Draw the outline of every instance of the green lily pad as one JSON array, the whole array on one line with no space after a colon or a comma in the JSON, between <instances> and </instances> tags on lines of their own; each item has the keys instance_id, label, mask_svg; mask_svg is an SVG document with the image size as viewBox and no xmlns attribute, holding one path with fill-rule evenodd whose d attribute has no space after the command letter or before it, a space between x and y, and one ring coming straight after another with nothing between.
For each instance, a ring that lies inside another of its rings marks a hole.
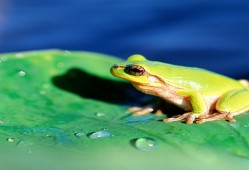
<instances>
[{"instance_id":1,"label":"green lily pad","mask_svg":"<svg viewBox=\"0 0 249 170\"><path fill-rule=\"evenodd\" d=\"M1 79L0 90L0 118L1 122L0 129L0 145L2 149L1 155L2 161L0 166L12 168L23 166L27 169L35 169L53 168L59 166L66 169L70 167L88 169L168 169L177 169L181 168L190 169L232 169L236 168L243 169L249 165L249 114L244 114L236 117L237 122L231 123L224 121L215 121L199 125L195 124L189 125L180 122L168 123L161 122L163 118L152 115L131 118L126 110L128 106L134 106L154 99L136 91L130 84L114 77L109 72L110 67L115 63L119 63L121 59L101 54L85 52L74 52L55 50L16 53L0 54L0 75Z\"/></svg>"}]
</instances>

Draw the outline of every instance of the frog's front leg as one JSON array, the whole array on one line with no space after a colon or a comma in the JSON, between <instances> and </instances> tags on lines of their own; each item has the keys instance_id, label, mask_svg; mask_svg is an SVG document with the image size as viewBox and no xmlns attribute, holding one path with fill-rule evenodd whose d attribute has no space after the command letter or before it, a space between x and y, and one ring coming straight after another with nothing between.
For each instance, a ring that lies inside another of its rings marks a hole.
<instances>
[{"instance_id":1,"label":"frog's front leg","mask_svg":"<svg viewBox=\"0 0 249 170\"><path fill-rule=\"evenodd\" d=\"M140 116L148 114L152 112L153 112L154 108L149 106L147 107L143 108L145 107L131 107L127 109L129 110L127 111L132 112L132 116Z\"/></svg>"},{"instance_id":2,"label":"frog's front leg","mask_svg":"<svg viewBox=\"0 0 249 170\"><path fill-rule=\"evenodd\" d=\"M206 119L199 120L197 123L202 123L210 121L219 120L226 120L230 122L234 122L236 121L233 117L242 113L249 111L249 90L247 89L236 89L238 90L233 90L226 93L220 97L216 104L216 109L217 113L209 115L210 116Z\"/></svg>"},{"instance_id":3,"label":"frog's front leg","mask_svg":"<svg viewBox=\"0 0 249 170\"><path fill-rule=\"evenodd\" d=\"M145 107L132 107L128 108L128 111L132 113L131 115L134 116L141 116L149 114L149 113L153 113L158 116L162 116L163 114L162 108L161 106L162 104L160 100L160 103L153 105L148 105Z\"/></svg>"},{"instance_id":4,"label":"frog's front leg","mask_svg":"<svg viewBox=\"0 0 249 170\"><path fill-rule=\"evenodd\" d=\"M185 120L187 124L191 124L197 119L202 119L207 117L209 110L208 106L205 101L203 97L200 93L190 90L178 90L177 93L179 95L183 97L184 97L184 99L189 101L192 108L192 110L191 111L175 117L169 118L164 119L163 122L181 121Z\"/></svg>"}]
</instances>

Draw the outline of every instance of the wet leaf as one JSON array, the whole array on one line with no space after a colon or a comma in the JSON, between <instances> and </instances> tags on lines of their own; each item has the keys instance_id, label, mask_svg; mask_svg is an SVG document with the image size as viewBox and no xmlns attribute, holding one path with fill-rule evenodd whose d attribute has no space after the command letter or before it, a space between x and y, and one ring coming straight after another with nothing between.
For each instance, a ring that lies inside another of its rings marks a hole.
<instances>
[{"instance_id":1,"label":"wet leaf","mask_svg":"<svg viewBox=\"0 0 249 170\"><path fill-rule=\"evenodd\" d=\"M168 169L208 169L215 168L230 169L237 168L242 169L249 165L249 114L244 114L236 117L237 122L231 123L224 121L211 122L199 125L195 124L189 125L179 122L170 123L166 124L160 121L164 118L151 115L133 118L126 111L127 107L149 102L151 98L138 92L127 82L114 78L109 72L110 67L115 63L119 63L120 59L102 54L83 52L74 52L54 50L1 54L0 75L1 79L0 90L0 118L1 122L0 129L0 145L3 149L1 156L2 160L1 167L13 168L23 165L31 169L38 166L42 169L46 166L52 169L57 166L78 168L111 169ZM16 164L8 163L15 160ZM9 152L10 150L19 152Z\"/></svg>"}]
</instances>

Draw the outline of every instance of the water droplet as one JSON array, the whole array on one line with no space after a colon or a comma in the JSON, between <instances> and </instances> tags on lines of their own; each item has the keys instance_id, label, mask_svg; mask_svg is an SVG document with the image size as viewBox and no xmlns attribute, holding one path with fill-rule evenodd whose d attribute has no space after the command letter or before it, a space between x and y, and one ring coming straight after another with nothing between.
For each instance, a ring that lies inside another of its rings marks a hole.
<instances>
[{"instance_id":1,"label":"water droplet","mask_svg":"<svg viewBox=\"0 0 249 170\"><path fill-rule=\"evenodd\" d=\"M24 56L24 54L22 53L16 53L16 58L23 58Z\"/></svg>"},{"instance_id":2,"label":"water droplet","mask_svg":"<svg viewBox=\"0 0 249 170\"><path fill-rule=\"evenodd\" d=\"M17 147L28 147L33 145L34 144L30 142L25 140L22 140L17 143Z\"/></svg>"},{"instance_id":3,"label":"water droplet","mask_svg":"<svg viewBox=\"0 0 249 170\"><path fill-rule=\"evenodd\" d=\"M95 115L99 117L105 116L105 113L99 112L95 113Z\"/></svg>"},{"instance_id":4,"label":"water droplet","mask_svg":"<svg viewBox=\"0 0 249 170\"><path fill-rule=\"evenodd\" d=\"M55 145L56 143L56 137L54 136L48 135L47 134L45 138L44 136L42 140L47 144L45 145Z\"/></svg>"},{"instance_id":5,"label":"water droplet","mask_svg":"<svg viewBox=\"0 0 249 170\"><path fill-rule=\"evenodd\" d=\"M90 139L94 139L99 138L112 136L112 135L109 131L105 130L100 130L102 131L99 131L88 134L88 136Z\"/></svg>"},{"instance_id":6,"label":"water droplet","mask_svg":"<svg viewBox=\"0 0 249 170\"><path fill-rule=\"evenodd\" d=\"M15 138L7 138L7 141L10 142L14 142L15 140Z\"/></svg>"},{"instance_id":7,"label":"water droplet","mask_svg":"<svg viewBox=\"0 0 249 170\"><path fill-rule=\"evenodd\" d=\"M56 67L57 65L57 68L64 68L65 67L65 63L61 62L57 63Z\"/></svg>"},{"instance_id":8,"label":"water droplet","mask_svg":"<svg viewBox=\"0 0 249 170\"><path fill-rule=\"evenodd\" d=\"M237 123L233 123L229 124L229 125L234 128L238 128L240 125Z\"/></svg>"},{"instance_id":9,"label":"water droplet","mask_svg":"<svg viewBox=\"0 0 249 170\"><path fill-rule=\"evenodd\" d=\"M3 62L8 60L8 57L4 56L3 55L0 59L2 62L3 60Z\"/></svg>"},{"instance_id":10,"label":"water droplet","mask_svg":"<svg viewBox=\"0 0 249 170\"><path fill-rule=\"evenodd\" d=\"M26 75L26 72L22 71L19 71L18 74L21 78L22 77Z\"/></svg>"},{"instance_id":11,"label":"water droplet","mask_svg":"<svg viewBox=\"0 0 249 170\"><path fill-rule=\"evenodd\" d=\"M86 134L83 132L76 132L74 135L78 137L83 136Z\"/></svg>"},{"instance_id":12,"label":"water droplet","mask_svg":"<svg viewBox=\"0 0 249 170\"><path fill-rule=\"evenodd\" d=\"M42 87L48 89L50 85L47 83L46 83L42 85Z\"/></svg>"},{"instance_id":13,"label":"water droplet","mask_svg":"<svg viewBox=\"0 0 249 170\"><path fill-rule=\"evenodd\" d=\"M46 91L45 90L41 90L40 93L41 95L45 95L46 93Z\"/></svg>"},{"instance_id":14,"label":"water droplet","mask_svg":"<svg viewBox=\"0 0 249 170\"><path fill-rule=\"evenodd\" d=\"M245 124L244 127L248 127L249 125L249 124Z\"/></svg>"},{"instance_id":15,"label":"water droplet","mask_svg":"<svg viewBox=\"0 0 249 170\"><path fill-rule=\"evenodd\" d=\"M46 90L51 86L47 83L45 83L41 85L41 89L39 93L42 95L46 95L47 93L47 91Z\"/></svg>"},{"instance_id":16,"label":"water droplet","mask_svg":"<svg viewBox=\"0 0 249 170\"><path fill-rule=\"evenodd\" d=\"M66 55L71 55L71 52L67 50L64 51Z\"/></svg>"},{"instance_id":17,"label":"water droplet","mask_svg":"<svg viewBox=\"0 0 249 170\"><path fill-rule=\"evenodd\" d=\"M135 139L134 144L135 147L140 150L145 151L153 151L155 150L157 146L157 142L153 139L152 138L148 138L144 137L146 138L141 138Z\"/></svg>"},{"instance_id":18,"label":"water droplet","mask_svg":"<svg viewBox=\"0 0 249 170\"><path fill-rule=\"evenodd\" d=\"M146 121L150 120L154 118L154 115L147 115L143 116L128 116L124 117L124 120L130 122L139 122Z\"/></svg>"}]
</instances>

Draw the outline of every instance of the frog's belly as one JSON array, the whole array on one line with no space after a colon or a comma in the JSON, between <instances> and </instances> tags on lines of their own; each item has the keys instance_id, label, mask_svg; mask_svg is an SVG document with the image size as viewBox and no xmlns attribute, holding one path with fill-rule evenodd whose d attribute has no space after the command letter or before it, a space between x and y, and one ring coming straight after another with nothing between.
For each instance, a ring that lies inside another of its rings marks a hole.
<instances>
[{"instance_id":1,"label":"frog's belly","mask_svg":"<svg viewBox=\"0 0 249 170\"><path fill-rule=\"evenodd\" d=\"M190 99L188 97L184 97L174 96L173 98L173 96L169 98L169 96L166 96L168 97L163 99L165 100L172 103L185 110L186 111L191 111L192 109L191 102L190 104ZM204 97L204 99L206 104L206 108L207 112L208 112L215 109L215 106L217 101L219 97L212 97L206 96L208 97Z\"/></svg>"},{"instance_id":2,"label":"frog's belly","mask_svg":"<svg viewBox=\"0 0 249 170\"><path fill-rule=\"evenodd\" d=\"M181 108L187 111L191 111L192 109L192 108L189 97L184 97L179 95L175 92L176 90L177 89L173 87L168 85L165 85L165 87L157 88L150 86L146 86L134 83L132 83L133 86L140 91L144 93L152 95L157 96L168 102L172 103ZM203 97L206 103L206 112L210 112L209 111L214 109L215 107L215 105L219 97L215 96L209 97L211 96L205 96L207 97Z\"/></svg>"}]
</instances>

